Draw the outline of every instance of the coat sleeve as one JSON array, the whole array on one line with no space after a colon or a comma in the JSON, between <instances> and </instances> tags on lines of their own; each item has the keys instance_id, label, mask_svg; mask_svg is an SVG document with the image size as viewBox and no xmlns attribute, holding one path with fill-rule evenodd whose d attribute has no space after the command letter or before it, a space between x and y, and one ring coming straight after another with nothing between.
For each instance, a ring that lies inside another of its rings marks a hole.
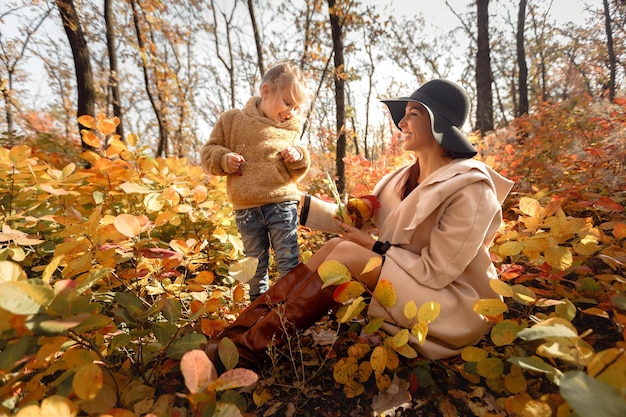
<instances>
[{"instance_id":1,"label":"coat sleeve","mask_svg":"<svg viewBox=\"0 0 626 417\"><path fill-rule=\"evenodd\" d=\"M471 184L449 197L442 206L443 212L431 233L429 244L423 248L419 254L397 246L392 246L387 252L387 262L394 262L420 284L435 289L441 289L452 283L466 268L474 258L479 250L483 249L491 243L494 218L500 219L500 206L493 191L486 182L481 181Z\"/></svg>"},{"instance_id":2,"label":"coat sleeve","mask_svg":"<svg viewBox=\"0 0 626 417\"><path fill-rule=\"evenodd\" d=\"M303 206L300 215L300 225L328 233L337 233L338 229L339 223L335 216L337 205L333 203L327 202L313 196L307 194L304 198Z\"/></svg>"},{"instance_id":3,"label":"coat sleeve","mask_svg":"<svg viewBox=\"0 0 626 417\"><path fill-rule=\"evenodd\" d=\"M226 119L228 119L228 113L224 113L218 120L211 132L210 139L201 149L201 162L203 167L209 174L216 175L225 175L230 173L226 169L225 161L226 155L234 152L226 146L226 141L227 135L226 128L227 124Z\"/></svg>"}]
</instances>

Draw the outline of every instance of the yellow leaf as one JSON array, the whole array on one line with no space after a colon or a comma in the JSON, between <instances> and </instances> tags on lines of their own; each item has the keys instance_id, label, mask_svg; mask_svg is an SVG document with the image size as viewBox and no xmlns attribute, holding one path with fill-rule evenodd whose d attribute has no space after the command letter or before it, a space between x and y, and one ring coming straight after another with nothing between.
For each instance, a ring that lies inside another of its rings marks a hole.
<instances>
[{"instance_id":1,"label":"yellow leaf","mask_svg":"<svg viewBox=\"0 0 626 417\"><path fill-rule=\"evenodd\" d=\"M92 131L88 130L81 130L82 141L88 145L93 147L94 148L99 149L103 146L100 140Z\"/></svg>"},{"instance_id":2,"label":"yellow leaf","mask_svg":"<svg viewBox=\"0 0 626 417\"><path fill-rule=\"evenodd\" d=\"M536 294L529 288L523 285L519 284L514 284L512 288L514 292L513 299L522 304L527 305L531 305L535 303L537 298Z\"/></svg>"},{"instance_id":3,"label":"yellow leaf","mask_svg":"<svg viewBox=\"0 0 626 417\"><path fill-rule=\"evenodd\" d=\"M94 399L104 384L104 377L101 367L95 364L88 364L78 368L72 381L72 386L77 396L82 400L88 401Z\"/></svg>"},{"instance_id":4,"label":"yellow leaf","mask_svg":"<svg viewBox=\"0 0 626 417\"><path fill-rule=\"evenodd\" d=\"M194 201L199 204L203 202L207 199L208 195L208 191L206 186L202 185L199 185L194 188L193 193L194 197Z\"/></svg>"},{"instance_id":5,"label":"yellow leaf","mask_svg":"<svg viewBox=\"0 0 626 417\"><path fill-rule=\"evenodd\" d=\"M129 214L123 214L117 215L114 220L114 225L117 231L127 237L131 238L136 236L140 233L141 229L141 225L139 221L136 216Z\"/></svg>"},{"instance_id":6,"label":"yellow leaf","mask_svg":"<svg viewBox=\"0 0 626 417\"><path fill-rule=\"evenodd\" d=\"M395 349L397 353L401 355L406 358L411 359L416 358L418 355L415 349L408 344L399 347Z\"/></svg>"},{"instance_id":7,"label":"yellow leaf","mask_svg":"<svg viewBox=\"0 0 626 417\"><path fill-rule=\"evenodd\" d=\"M49 282L52 276L59 266L64 257L64 255L59 255L61 256L55 256L45 268L43 273L42 276L42 280L47 283Z\"/></svg>"},{"instance_id":8,"label":"yellow leaf","mask_svg":"<svg viewBox=\"0 0 626 417\"><path fill-rule=\"evenodd\" d=\"M419 309L418 314L418 319L426 323L430 323L436 319L440 313L440 304L436 302L431 301L423 304Z\"/></svg>"},{"instance_id":9,"label":"yellow leaf","mask_svg":"<svg viewBox=\"0 0 626 417\"><path fill-rule=\"evenodd\" d=\"M514 241L510 241L512 242L506 242L499 246L498 249L498 253L502 256L513 256L517 255L521 252L523 247L522 243Z\"/></svg>"},{"instance_id":10,"label":"yellow leaf","mask_svg":"<svg viewBox=\"0 0 626 417\"><path fill-rule=\"evenodd\" d=\"M504 364L501 359L492 357L483 359L478 362L476 368L477 373L481 376L488 379L492 379L497 378L501 376L504 370Z\"/></svg>"},{"instance_id":11,"label":"yellow leaf","mask_svg":"<svg viewBox=\"0 0 626 417\"><path fill-rule=\"evenodd\" d=\"M502 300L498 299L481 299L474 304L473 309L476 313L485 316L493 317L503 313L507 310L507 306Z\"/></svg>"},{"instance_id":12,"label":"yellow leaf","mask_svg":"<svg viewBox=\"0 0 626 417\"><path fill-rule=\"evenodd\" d=\"M512 297L514 293L512 287L508 284L498 279L491 279L489 282L490 286L498 295L506 297Z\"/></svg>"},{"instance_id":13,"label":"yellow leaf","mask_svg":"<svg viewBox=\"0 0 626 417\"><path fill-rule=\"evenodd\" d=\"M509 374L504 375L504 380L505 386L511 393L515 394L526 391L527 387L526 381L520 367L516 365L512 365Z\"/></svg>"},{"instance_id":14,"label":"yellow leaf","mask_svg":"<svg viewBox=\"0 0 626 417\"><path fill-rule=\"evenodd\" d=\"M355 380L358 374L359 369L357 360L352 357L341 357L335 364L333 368L333 374L334 380L338 383L342 384L346 384L350 382Z\"/></svg>"},{"instance_id":15,"label":"yellow leaf","mask_svg":"<svg viewBox=\"0 0 626 417\"><path fill-rule=\"evenodd\" d=\"M420 321L414 325L411 330L411 332L418 340L418 342L421 346L425 343L428 332L428 323Z\"/></svg>"},{"instance_id":16,"label":"yellow leaf","mask_svg":"<svg viewBox=\"0 0 626 417\"><path fill-rule=\"evenodd\" d=\"M351 274L348 268L342 263L338 261L334 260L330 260L322 262L318 269L318 274L323 282L322 288L325 288L331 285L337 285L351 280Z\"/></svg>"},{"instance_id":17,"label":"yellow leaf","mask_svg":"<svg viewBox=\"0 0 626 417\"><path fill-rule=\"evenodd\" d=\"M551 266L561 271L568 269L572 265L573 261L573 257L570 248L558 246L556 247L552 247L547 250L544 255L547 263Z\"/></svg>"},{"instance_id":18,"label":"yellow leaf","mask_svg":"<svg viewBox=\"0 0 626 417\"><path fill-rule=\"evenodd\" d=\"M364 386L360 383L356 381L350 381L344 385L344 387L343 391L346 398L353 398L360 395L364 392Z\"/></svg>"},{"instance_id":19,"label":"yellow leaf","mask_svg":"<svg viewBox=\"0 0 626 417\"><path fill-rule=\"evenodd\" d=\"M387 362L387 349L382 346L376 346L374 349L370 358L370 361L373 371L378 374L382 374L386 368Z\"/></svg>"},{"instance_id":20,"label":"yellow leaf","mask_svg":"<svg viewBox=\"0 0 626 417\"><path fill-rule=\"evenodd\" d=\"M523 197L520 199L519 206L520 210L522 213L531 217L538 217L541 212L542 208L539 202L535 199L527 197Z\"/></svg>"},{"instance_id":21,"label":"yellow leaf","mask_svg":"<svg viewBox=\"0 0 626 417\"><path fill-rule=\"evenodd\" d=\"M165 206L165 201L161 197L160 193L150 193L145 196L143 203L146 208L148 212L158 212Z\"/></svg>"},{"instance_id":22,"label":"yellow leaf","mask_svg":"<svg viewBox=\"0 0 626 417\"><path fill-rule=\"evenodd\" d=\"M229 267L229 275L238 281L244 283L248 282L255 274L259 263L259 259L255 257L247 257L237 262Z\"/></svg>"},{"instance_id":23,"label":"yellow leaf","mask_svg":"<svg viewBox=\"0 0 626 417\"><path fill-rule=\"evenodd\" d=\"M391 380L389 375L385 374L375 374L377 388L378 388L379 392L382 392L388 389L391 385Z\"/></svg>"},{"instance_id":24,"label":"yellow leaf","mask_svg":"<svg viewBox=\"0 0 626 417\"><path fill-rule=\"evenodd\" d=\"M518 333L522 328L520 325L512 320L503 320L495 325L492 329L490 335L491 339L496 346L502 346L509 345L513 344L516 338Z\"/></svg>"},{"instance_id":25,"label":"yellow leaf","mask_svg":"<svg viewBox=\"0 0 626 417\"><path fill-rule=\"evenodd\" d=\"M0 261L0 283L23 280L27 279L27 275L20 265L17 263L4 260L6 261Z\"/></svg>"},{"instance_id":26,"label":"yellow leaf","mask_svg":"<svg viewBox=\"0 0 626 417\"><path fill-rule=\"evenodd\" d=\"M177 214L170 210L166 210L166 211L160 213L155 220L155 226L158 227L162 226L166 224L172 220L172 219L177 217Z\"/></svg>"},{"instance_id":27,"label":"yellow leaf","mask_svg":"<svg viewBox=\"0 0 626 417\"><path fill-rule=\"evenodd\" d=\"M138 143L138 137L136 134L132 133L128 135L126 140L129 145L133 147L136 147Z\"/></svg>"},{"instance_id":28,"label":"yellow leaf","mask_svg":"<svg viewBox=\"0 0 626 417\"><path fill-rule=\"evenodd\" d=\"M122 151L126 151L127 149L126 145L122 141L118 139L117 134L116 137L113 137L108 140L108 145L106 151L106 155L110 158L114 156L119 155Z\"/></svg>"},{"instance_id":29,"label":"yellow leaf","mask_svg":"<svg viewBox=\"0 0 626 417\"><path fill-rule=\"evenodd\" d=\"M358 377L358 381L363 383L367 381L373 372L370 361L364 361L366 362L362 362L359 366Z\"/></svg>"},{"instance_id":30,"label":"yellow leaf","mask_svg":"<svg viewBox=\"0 0 626 417\"><path fill-rule=\"evenodd\" d=\"M368 261L361 274L364 274L374 270L382 265L383 258L381 257L373 257L368 260Z\"/></svg>"},{"instance_id":31,"label":"yellow leaf","mask_svg":"<svg viewBox=\"0 0 626 417\"><path fill-rule=\"evenodd\" d=\"M359 359L363 358L370 351L370 347L368 344L364 343L354 343L356 344L350 346L348 349L348 355L358 360Z\"/></svg>"},{"instance_id":32,"label":"yellow leaf","mask_svg":"<svg viewBox=\"0 0 626 417\"><path fill-rule=\"evenodd\" d=\"M392 338L391 343L392 347L396 348L404 345L408 343L409 337L409 333L408 329L402 329L396 333Z\"/></svg>"},{"instance_id":33,"label":"yellow leaf","mask_svg":"<svg viewBox=\"0 0 626 417\"><path fill-rule=\"evenodd\" d=\"M409 320L410 320L414 319L417 315L417 306L415 302L411 300L411 301L407 302L404 307L404 316Z\"/></svg>"},{"instance_id":34,"label":"yellow leaf","mask_svg":"<svg viewBox=\"0 0 626 417\"><path fill-rule=\"evenodd\" d=\"M391 307L395 305L396 301L396 295L395 290L391 282L387 280L383 279L379 279L373 293L374 298L384 307Z\"/></svg>"},{"instance_id":35,"label":"yellow leaf","mask_svg":"<svg viewBox=\"0 0 626 417\"><path fill-rule=\"evenodd\" d=\"M588 235L573 243L572 246L576 253L586 256L590 256L594 254L599 251L598 242L596 238L592 236Z\"/></svg>"},{"instance_id":36,"label":"yellow leaf","mask_svg":"<svg viewBox=\"0 0 626 417\"><path fill-rule=\"evenodd\" d=\"M484 349L473 346L469 346L464 348L461 353L461 357L464 361L469 362L478 362L488 357L488 352Z\"/></svg>"},{"instance_id":37,"label":"yellow leaf","mask_svg":"<svg viewBox=\"0 0 626 417\"><path fill-rule=\"evenodd\" d=\"M346 308L343 315L341 316L339 321L342 323L345 323L357 317L363 310L366 306L363 297L358 297L354 299L350 305L346 306Z\"/></svg>"}]
</instances>

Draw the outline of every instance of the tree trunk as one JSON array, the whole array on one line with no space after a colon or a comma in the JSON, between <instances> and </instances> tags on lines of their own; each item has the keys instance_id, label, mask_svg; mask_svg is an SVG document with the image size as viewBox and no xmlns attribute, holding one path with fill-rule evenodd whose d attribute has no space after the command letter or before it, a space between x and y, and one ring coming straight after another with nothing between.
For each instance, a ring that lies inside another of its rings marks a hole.
<instances>
[{"instance_id":1,"label":"tree trunk","mask_svg":"<svg viewBox=\"0 0 626 417\"><path fill-rule=\"evenodd\" d=\"M517 58L519 71L518 80L519 106L516 112L516 116L520 116L529 113L528 90L528 85L527 81L528 73L528 69L526 61L524 38L525 32L525 20L527 0L520 0L519 4L517 28L516 38L517 54Z\"/></svg>"},{"instance_id":2,"label":"tree trunk","mask_svg":"<svg viewBox=\"0 0 626 417\"><path fill-rule=\"evenodd\" d=\"M77 106L77 116L89 115L95 118L95 92L89 51L76 9L72 0L57 0L56 4L62 19L64 29L71 47L74 61L77 86L78 99ZM81 140L83 148L88 149L92 148ZM79 122L79 131L84 128Z\"/></svg>"},{"instance_id":3,"label":"tree trunk","mask_svg":"<svg viewBox=\"0 0 626 417\"><path fill-rule=\"evenodd\" d=\"M328 0L329 14L332 36L333 45L335 98L336 108L336 128L337 132L336 155L336 167L337 189L339 193L343 193L345 188L345 165L343 160L346 151L345 112L345 82L342 74L344 70L343 41L342 27L339 14L335 9L336 4L336 0Z\"/></svg>"},{"instance_id":4,"label":"tree trunk","mask_svg":"<svg viewBox=\"0 0 626 417\"><path fill-rule=\"evenodd\" d=\"M104 0L104 15L106 30L107 50L108 50L110 74L109 79L109 88L111 93L112 99L113 115L118 117L120 121L119 125L117 127L117 134L119 134L122 140L124 140L123 121L123 112L121 106L117 59L117 51L115 41L115 24L114 15L112 11L112 4L113 0Z\"/></svg>"},{"instance_id":5,"label":"tree trunk","mask_svg":"<svg viewBox=\"0 0 626 417\"><path fill-rule=\"evenodd\" d=\"M261 76L261 77L265 74L265 70L263 56L263 52L261 36L258 27L255 15L253 0L248 0L248 8L254 35L257 54L257 62Z\"/></svg>"},{"instance_id":6,"label":"tree trunk","mask_svg":"<svg viewBox=\"0 0 626 417\"><path fill-rule=\"evenodd\" d=\"M483 133L493 130L494 126L493 116L492 77L490 62L490 57L488 9L489 0L477 0L477 46L476 69L477 102L476 119L476 129Z\"/></svg>"},{"instance_id":7,"label":"tree trunk","mask_svg":"<svg viewBox=\"0 0 626 417\"><path fill-rule=\"evenodd\" d=\"M140 17L138 11L138 6L135 0L131 0L134 27L136 34L138 45L142 59L142 68L146 92L156 117L159 129L159 140L156 153L156 157L161 156L167 157L169 153L169 135L167 127L167 122L163 102L159 96L158 86L155 87L156 92L153 92L150 81L150 64L147 51L148 47L145 41L145 35L143 31Z\"/></svg>"},{"instance_id":8,"label":"tree trunk","mask_svg":"<svg viewBox=\"0 0 626 417\"><path fill-rule=\"evenodd\" d=\"M616 68L616 59L614 50L613 46L613 42L611 24L611 19L609 7L608 0L603 0L604 7L605 23L605 27L607 38L607 47L609 59L610 72L610 76L608 88L608 97L611 102L615 97L615 90Z\"/></svg>"}]
</instances>

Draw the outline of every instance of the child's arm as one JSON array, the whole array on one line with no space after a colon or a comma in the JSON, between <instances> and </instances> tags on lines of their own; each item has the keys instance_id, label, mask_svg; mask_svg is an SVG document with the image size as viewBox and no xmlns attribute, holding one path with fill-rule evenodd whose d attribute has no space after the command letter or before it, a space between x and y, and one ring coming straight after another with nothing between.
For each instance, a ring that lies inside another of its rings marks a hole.
<instances>
[{"instance_id":1,"label":"child's arm","mask_svg":"<svg viewBox=\"0 0 626 417\"><path fill-rule=\"evenodd\" d=\"M245 163L245 159L239 154L234 152L226 146L226 138L224 117L220 117L212 131L209 141L201 148L201 161L205 170L211 174L216 175L224 175L236 173L240 173L241 164Z\"/></svg>"}]
</instances>

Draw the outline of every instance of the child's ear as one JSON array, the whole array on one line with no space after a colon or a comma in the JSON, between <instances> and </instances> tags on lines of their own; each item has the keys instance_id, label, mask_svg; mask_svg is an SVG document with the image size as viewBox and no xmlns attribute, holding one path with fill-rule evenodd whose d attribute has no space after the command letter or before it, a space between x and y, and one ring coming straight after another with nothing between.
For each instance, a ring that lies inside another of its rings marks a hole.
<instances>
[{"instance_id":1,"label":"child's ear","mask_svg":"<svg viewBox=\"0 0 626 417\"><path fill-rule=\"evenodd\" d=\"M264 82L261 86L261 95L262 97L266 97L268 96L270 92L270 88L269 84L265 83Z\"/></svg>"}]
</instances>

